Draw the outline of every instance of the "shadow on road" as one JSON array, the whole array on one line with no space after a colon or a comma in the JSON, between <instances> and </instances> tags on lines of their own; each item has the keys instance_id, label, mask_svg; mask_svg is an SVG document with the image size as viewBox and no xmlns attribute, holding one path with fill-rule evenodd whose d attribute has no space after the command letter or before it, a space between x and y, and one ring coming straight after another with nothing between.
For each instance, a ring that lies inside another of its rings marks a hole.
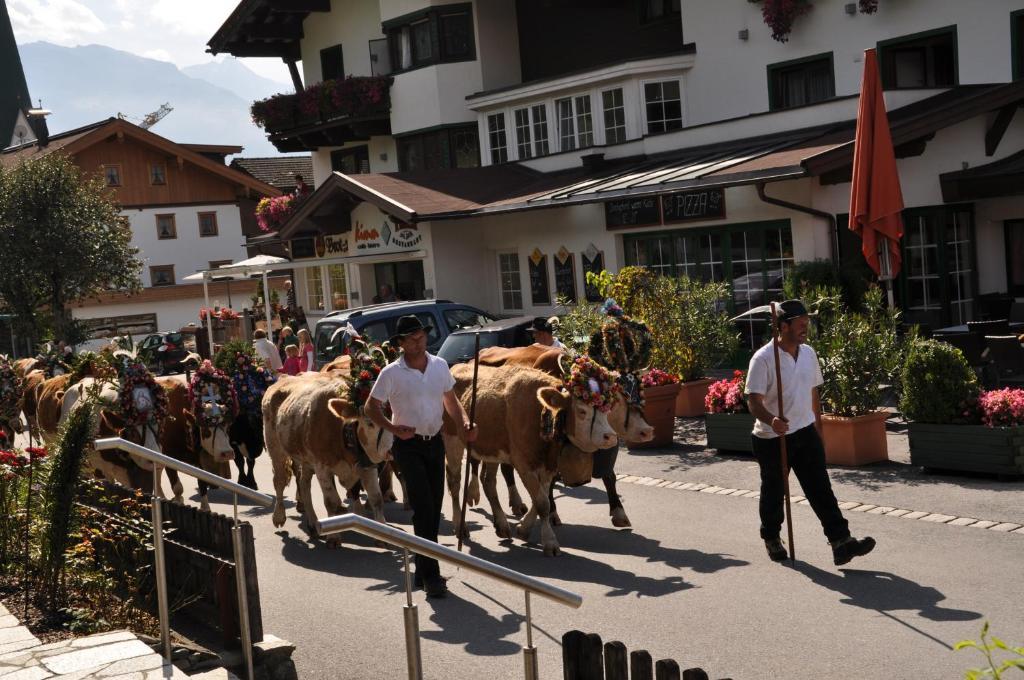
<instances>
[{"instance_id":1,"label":"shadow on road","mask_svg":"<svg viewBox=\"0 0 1024 680\"><path fill-rule=\"evenodd\" d=\"M893 616L891 612L910 611L928 620L937 622L968 621L980 619L983 615L973 611L942 607L939 603L945 599L945 595L936 588L922 585L903 577L887 572L866 570L842 569L839 574L823 570L803 562L798 562L794 569L811 579L814 583L845 596L840 602L865 609L876 611L947 648L952 649L949 644Z\"/></svg>"},{"instance_id":2,"label":"shadow on road","mask_svg":"<svg viewBox=\"0 0 1024 680\"><path fill-rule=\"evenodd\" d=\"M512 655L520 653L521 644L504 638L520 633L525 617L513 612L503 614L499 617L493 616L482 607L459 597L456 589L449 591L448 597L442 600L427 600L427 605L433 609L430 618L441 630L420 632L423 638L447 644L460 645L469 654L485 656Z\"/></svg>"},{"instance_id":3,"label":"shadow on road","mask_svg":"<svg viewBox=\"0 0 1024 680\"><path fill-rule=\"evenodd\" d=\"M340 548L330 548L320 541L313 541L304 535L300 537L291 535L288 530L279 530L275 533L282 539L281 554L288 563L302 568L330 573L348 578L375 581L366 590L399 594L404 592L405 587L402 557L398 553L375 547L373 541L353 533L342 534L344 542Z\"/></svg>"}]
</instances>

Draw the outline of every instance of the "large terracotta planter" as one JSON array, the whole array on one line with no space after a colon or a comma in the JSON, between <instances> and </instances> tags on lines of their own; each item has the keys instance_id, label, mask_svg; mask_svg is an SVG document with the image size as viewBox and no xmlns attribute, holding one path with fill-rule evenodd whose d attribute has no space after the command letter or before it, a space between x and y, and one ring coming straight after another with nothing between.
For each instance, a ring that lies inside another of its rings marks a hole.
<instances>
[{"instance_id":1,"label":"large terracotta planter","mask_svg":"<svg viewBox=\"0 0 1024 680\"><path fill-rule=\"evenodd\" d=\"M706 378L681 383L679 393L676 398L675 417L697 417L702 416L706 413L705 398L708 394L709 386L715 381Z\"/></svg>"},{"instance_id":2,"label":"large terracotta planter","mask_svg":"<svg viewBox=\"0 0 1024 680\"><path fill-rule=\"evenodd\" d=\"M628 442L629 448L651 448L669 446L673 440L675 422L675 406L680 387L678 383L653 387L647 387L643 389L643 396L645 401L644 412L644 418L654 429L654 438L648 442Z\"/></svg>"},{"instance_id":3,"label":"large terracotta planter","mask_svg":"<svg viewBox=\"0 0 1024 680\"><path fill-rule=\"evenodd\" d=\"M826 463L836 465L855 466L888 460L885 424L888 414L882 410L861 416L853 417L842 417L825 414L822 417L822 431L824 443Z\"/></svg>"},{"instance_id":4,"label":"large terracotta planter","mask_svg":"<svg viewBox=\"0 0 1024 680\"><path fill-rule=\"evenodd\" d=\"M705 419L707 442L707 447L715 449L721 452L738 452L753 453L753 448L751 437L755 419L753 415L748 413L707 413Z\"/></svg>"},{"instance_id":5,"label":"large terracotta planter","mask_svg":"<svg viewBox=\"0 0 1024 680\"><path fill-rule=\"evenodd\" d=\"M987 473L1009 476L1024 475L1024 427L1007 427L991 428L980 425L936 425L911 422L908 428L911 464L929 468Z\"/></svg>"}]
</instances>

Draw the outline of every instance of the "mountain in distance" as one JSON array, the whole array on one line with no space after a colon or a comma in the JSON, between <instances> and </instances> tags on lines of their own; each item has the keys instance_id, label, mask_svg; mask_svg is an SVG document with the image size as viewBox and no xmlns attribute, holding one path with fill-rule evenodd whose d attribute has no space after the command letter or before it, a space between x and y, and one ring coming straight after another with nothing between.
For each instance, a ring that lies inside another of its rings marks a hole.
<instances>
[{"instance_id":1,"label":"mountain in distance","mask_svg":"<svg viewBox=\"0 0 1024 680\"><path fill-rule=\"evenodd\" d=\"M291 91L292 87L289 82L273 80L256 74L237 59L229 56L223 59L181 68L182 73L197 78L230 91L249 102L266 98L274 94ZM284 63L281 70L284 71Z\"/></svg>"},{"instance_id":2,"label":"mountain in distance","mask_svg":"<svg viewBox=\"0 0 1024 680\"><path fill-rule=\"evenodd\" d=\"M155 133L178 143L240 145L244 147L243 156L274 156L279 154L266 138L265 133L251 121L249 109L253 99L268 96L248 97L202 78L186 75L173 64L98 45L63 47L44 42L34 42L18 46L32 97L54 113L47 120L52 135L124 113L128 120L136 123L166 101L174 110L150 129ZM258 80L248 79L239 86L239 92L255 92ZM208 71L223 74L245 69L241 63ZM270 90L284 91L276 85L264 87Z\"/></svg>"}]
</instances>

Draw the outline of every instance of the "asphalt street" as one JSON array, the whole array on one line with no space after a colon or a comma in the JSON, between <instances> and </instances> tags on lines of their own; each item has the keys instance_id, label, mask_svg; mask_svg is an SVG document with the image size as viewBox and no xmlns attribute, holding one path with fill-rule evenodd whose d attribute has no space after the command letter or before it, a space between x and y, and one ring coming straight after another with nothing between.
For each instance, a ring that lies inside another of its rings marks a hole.
<instances>
[{"instance_id":1,"label":"asphalt street","mask_svg":"<svg viewBox=\"0 0 1024 680\"><path fill-rule=\"evenodd\" d=\"M546 559L538 545L499 541L483 508L472 509L469 553L580 593L584 603L578 611L534 597L535 638L542 678L561 678L561 635L574 628L679 661L683 668L701 666L714 678L956 678L981 661L969 651L952 652L955 642L976 637L985 619L1008 643L1024 644L1024 614L1016 598L1024 553L1024 535L859 512L847 512L855 536L872 535L879 541L875 552L837 569L810 507L795 505L797 564L770 563L758 537L757 499L627 483L619 485L634 528L620 531L610 527L603 489L593 486L561 491L557 502L564 525L557 530L562 549L560 556ZM294 658L300 678L405 678L402 608L405 600L400 555L357 536L347 536L337 550L310 539L300 528L289 487L287 525L276 531L267 512L250 506L243 513L254 525L265 630L298 645ZM416 592L425 678L522 678L521 646L525 641L523 594L483 577L442 566L452 592L446 600L427 600ZM949 475L925 475L905 464L905 439L893 432L892 462L860 469L834 468L831 472L839 499L1024 525L1024 483ZM636 477L711 484L730 489L758 489L754 460L705 451L700 421L681 421L677 438L689 442L658 451L620 452L618 472ZM385 511L389 521L411 531L410 512L390 503ZM256 467L261 490L272 492L269 458L261 456ZM227 494L210 492L216 510L230 513ZM455 546L450 524L444 522L442 544Z\"/></svg>"}]
</instances>

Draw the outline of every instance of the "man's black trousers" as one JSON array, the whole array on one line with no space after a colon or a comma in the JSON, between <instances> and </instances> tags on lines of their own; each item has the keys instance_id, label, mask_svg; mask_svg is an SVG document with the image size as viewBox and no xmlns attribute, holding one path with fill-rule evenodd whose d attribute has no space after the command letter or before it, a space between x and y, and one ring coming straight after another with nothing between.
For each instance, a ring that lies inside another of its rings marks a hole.
<instances>
[{"instance_id":1,"label":"man's black trousers","mask_svg":"<svg viewBox=\"0 0 1024 680\"><path fill-rule=\"evenodd\" d=\"M788 464L799 481L805 496L818 518L829 541L833 542L850 536L848 525L838 506L825 466L825 453L822 441L815 427L811 425L786 435ZM784 491L779 437L768 439L752 436L753 448L760 468L761 486L759 507L761 524L761 536L764 540L779 538L784 518Z\"/></svg>"},{"instance_id":2,"label":"man's black trousers","mask_svg":"<svg viewBox=\"0 0 1024 680\"><path fill-rule=\"evenodd\" d=\"M442 437L438 434L428 441L416 436L408 440L394 439L392 453L401 471L408 496L408 501L413 511L413 527L416 536L432 541L437 542L444 494L445 451ZM438 561L416 554L415 558L416 574L426 583L438 578L440 574Z\"/></svg>"}]
</instances>

